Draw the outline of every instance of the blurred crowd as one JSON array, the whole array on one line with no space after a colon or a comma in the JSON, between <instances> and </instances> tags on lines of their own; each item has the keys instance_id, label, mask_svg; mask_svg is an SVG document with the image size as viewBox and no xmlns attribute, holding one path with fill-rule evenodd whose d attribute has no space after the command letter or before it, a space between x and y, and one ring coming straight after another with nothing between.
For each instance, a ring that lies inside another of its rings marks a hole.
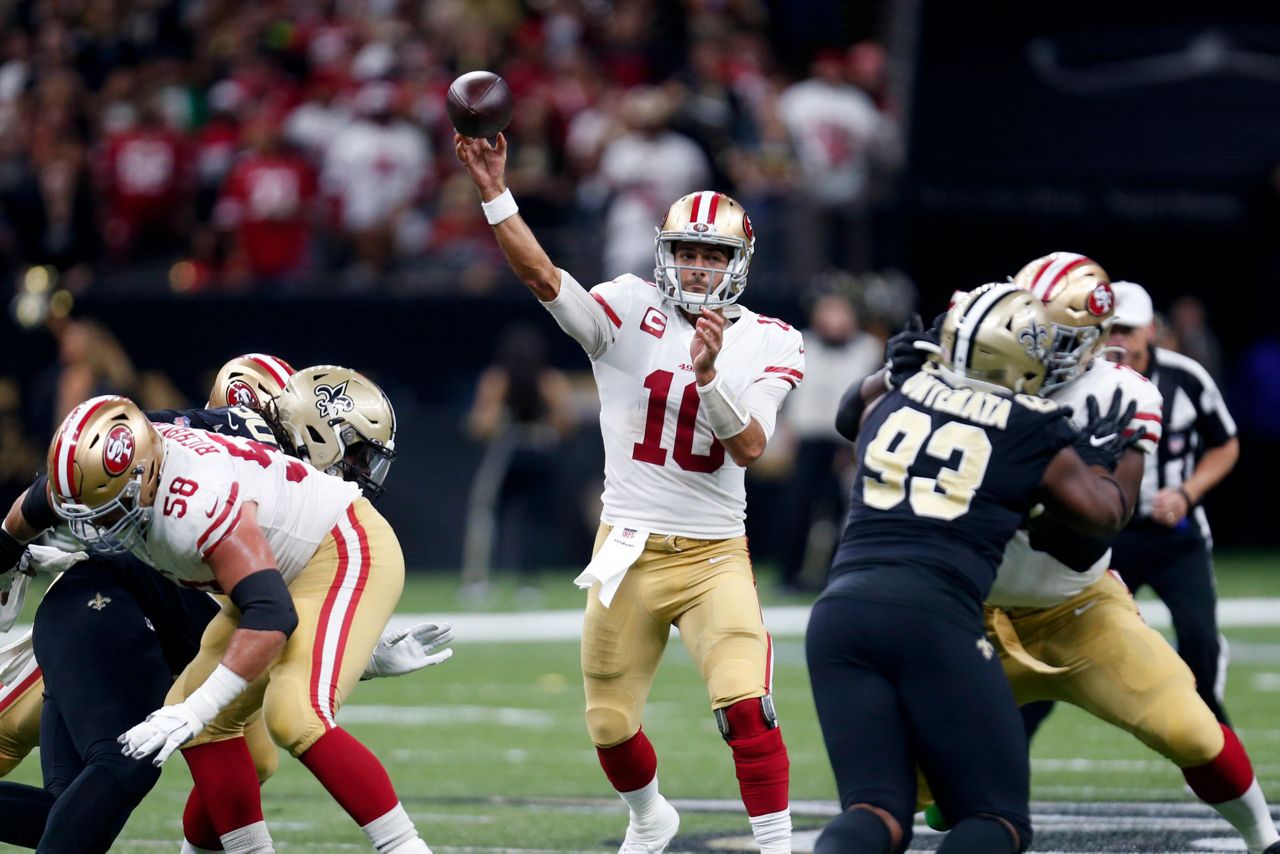
<instances>
[{"instance_id":1,"label":"blurred crowd","mask_svg":"<svg viewBox=\"0 0 1280 854\"><path fill-rule=\"evenodd\" d=\"M453 77L482 67L501 73L514 93L509 179L522 212L566 266L577 263L594 272L652 274L652 229L673 199L706 186L733 194L751 213L762 242L759 273L802 286L811 275L835 267L856 271L874 267L870 229L876 204L888 196L901 155L894 105L888 91L885 52L871 37L833 33L829 48L786 37L765 0L126 0L0 0L0 263L12 280L32 265L48 266L72 293L94 288L179 291L294 290L486 293L506 271L471 188L456 165L443 99Z\"/></svg>"}]
</instances>

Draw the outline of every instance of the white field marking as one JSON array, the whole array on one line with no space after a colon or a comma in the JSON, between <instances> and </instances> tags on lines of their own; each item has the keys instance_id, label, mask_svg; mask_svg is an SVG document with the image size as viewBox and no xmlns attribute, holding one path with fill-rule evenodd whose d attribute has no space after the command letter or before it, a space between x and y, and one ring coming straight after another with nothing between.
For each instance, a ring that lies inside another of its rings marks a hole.
<instances>
[{"instance_id":1,"label":"white field marking","mask_svg":"<svg viewBox=\"0 0 1280 854\"><path fill-rule=\"evenodd\" d=\"M582 610L573 609L532 612L490 613L400 613L392 616L387 628L399 630L424 621L452 623L460 643L578 640L581 636ZM1220 627L1280 627L1280 598L1234 598L1218 600L1218 619ZM809 614L808 606L778 606L764 608L764 621L771 634L778 637L803 637ZM1148 624L1156 628L1168 628L1171 624L1167 608L1157 601L1142 600L1138 603ZM15 639L31 628L30 624L20 624L0 635L0 646Z\"/></svg>"},{"instance_id":2,"label":"white field marking","mask_svg":"<svg viewBox=\"0 0 1280 854\"><path fill-rule=\"evenodd\" d=\"M1171 763L1167 760L1092 759L1084 758L1032 758L1031 763L1032 771L1083 772L1090 772L1102 770L1111 771L1132 771L1139 772L1164 770L1171 767Z\"/></svg>"},{"instance_id":3,"label":"white field marking","mask_svg":"<svg viewBox=\"0 0 1280 854\"><path fill-rule=\"evenodd\" d=\"M480 723L507 727L545 729L552 728L556 722L555 716L545 712L527 709L470 705L439 707L407 707L383 705L352 705L341 708L338 716L342 724L369 723L395 726L464 725Z\"/></svg>"},{"instance_id":4,"label":"white field marking","mask_svg":"<svg viewBox=\"0 0 1280 854\"><path fill-rule=\"evenodd\" d=\"M390 619L389 628L401 629L422 621L451 622L460 643L554 640L576 640L581 636L582 612L578 610L556 610L543 612L427 614L396 614ZM1219 625L1223 627L1280 626L1280 598L1242 598L1220 600L1218 604ZM764 623L774 637L803 637L810 609L806 606L779 606L764 608ZM1147 623L1157 628L1166 628L1171 625L1168 609L1159 602L1143 600L1139 604Z\"/></svg>"},{"instance_id":5,"label":"white field marking","mask_svg":"<svg viewBox=\"0 0 1280 854\"><path fill-rule=\"evenodd\" d=\"M1280 673L1270 672L1255 673L1251 678L1251 686L1255 691L1264 692L1280 692Z\"/></svg>"},{"instance_id":6,"label":"white field marking","mask_svg":"<svg viewBox=\"0 0 1280 854\"><path fill-rule=\"evenodd\" d=\"M485 815L450 813L440 813L418 812L408 812L409 817L416 822L454 822L487 825L496 823L497 819L495 816ZM275 826L274 821L271 826Z\"/></svg>"}]
</instances>

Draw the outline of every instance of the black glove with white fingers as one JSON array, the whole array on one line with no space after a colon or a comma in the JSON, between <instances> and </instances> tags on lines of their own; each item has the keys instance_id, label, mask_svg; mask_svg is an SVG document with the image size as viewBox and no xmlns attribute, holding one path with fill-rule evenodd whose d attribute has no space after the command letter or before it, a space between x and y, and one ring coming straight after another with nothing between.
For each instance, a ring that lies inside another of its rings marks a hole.
<instances>
[{"instance_id":1,"label":"black glove with white fingers","mask_svg":"<svg viewBox=\"0 0 1280 854\"><path fill-rule=\"evenodd\" d=\"M913 313L903 330L891 337L886 344L886 384L890 389L899 388L905 380L922 369L930 354L940 354L937 335L933 330L925 331L920 316Z\"/></svg>"},{"instance_id":2,"label":"black glove with white fingers","mask_svg":"<svg viewBox=\"0 0 1280 854\"><path fill-rule=\"evenodd\" d=\"M1074 443L1074 448L1086 464L1101 466L1112 472L1124 452L1144 437L1144 431L1125 431L1137 410L1137 401L1132 401L1122 410L1123 394L1117 388L1106 413L1101 413L1096 399L1091 396L1087 399L1087 421Z\"/></svg>"}]
</instances>

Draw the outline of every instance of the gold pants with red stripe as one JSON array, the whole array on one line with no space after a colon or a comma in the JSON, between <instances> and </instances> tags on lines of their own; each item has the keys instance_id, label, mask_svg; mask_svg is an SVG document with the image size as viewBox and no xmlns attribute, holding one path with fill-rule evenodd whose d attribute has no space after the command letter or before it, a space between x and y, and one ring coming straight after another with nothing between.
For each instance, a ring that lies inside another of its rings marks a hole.
<instances>
[{"instance_id":1,"label":"gold pants with red stripe","mask_svg":"<svg viewBox=\"0 0 1280 854\"><path fill-rule=\"evenodd\" d=\"M300 621L279 658L187 746L238 737L260 708L272 741L298 757L335 725L335 715L363 673L400 596L404 580L404 558L393 530L364 497L355 501L319 547L305 569L287 585ZM171 704L191 695L217 667L239 622L239 611L228 601L203 634L200 652L179 677L166 702Z\"/></svg>"},{"instance_id":2,"label":"gold pants with red stripe","mask_svg":"<svg viewBox=\"0 0 1280 854\"><path fill-rule=\"evenodd\" d=\"M1143 743L1184 769L1209 762L1221 752L1225 741L1215 717L1196 692L1193 674L1162 635L1146 624L1125 585L1110 572L1073 598L1046 609L1004 608L1023 648L1031 657L1061 671L1041 673L1009 654L1006 641L994 630L994 609L987 610L988 636L996 646L1019 705L1036 700L1066 701L1136 736Z\"/></svg>"},{"instance_id":3,"label":"gold pants with red stripe","mask_svg":"<svg viewBox=\"0 0 1280 854\"><path fill-rule=\"evenodd\" d=\"M11 685L0 687L0 777L8 775L39 743L39 729L43 703L43 691L44 685L41 671L32 660L25 673L20 674Z\"/></svg>"},{"instance_id":4,"label":"gold pants with red stripe","mask_svg":"<svg viewBox=\"0 0 1280 854\"><path fill-rule=\"evenodd\" d=\"M680 636L706 683L712 709L723 708L741 700L768 695L772 674L772 644L762 620L746 538L700 540L651 534L644 552L629 569L608 609L598 600L598 583L588 594L581 650L588 732L596 746L609 747L627 740L639 729L643 708L673 624L679 628ZM610 527L602 525L594 549L601 548Z\"/></svg>"}]
</instances>

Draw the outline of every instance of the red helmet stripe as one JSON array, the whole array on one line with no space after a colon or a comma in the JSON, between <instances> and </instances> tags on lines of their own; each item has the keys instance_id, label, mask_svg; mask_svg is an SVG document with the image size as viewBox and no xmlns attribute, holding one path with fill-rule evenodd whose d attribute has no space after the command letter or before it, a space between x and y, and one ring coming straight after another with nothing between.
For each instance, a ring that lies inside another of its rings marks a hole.
<instances>
[{"instance_id":1,"label":"red helmet stripe","mask_svg":"<svg viewBox=\"0 0 1280 854\"><path fill-rule=\"evenodd\" d=\"M245 358L253 362L262 368L275 379L282 388L287 382L289 377L294 371L286 362L275 357L263 354L246 354Z\"/></svg>"},{"instance_id":2,"label":"red helmet stripe","mask_svg":"<svg viewBox=\"0 0 1280 854\"><path fill-rule=\"evenodd\" d=\"M702 197L702 193L696 193L691 210L690 222L697 222L699 217L700 207Z\"/></svg>"},{"instance_id":3,"label":"red helmet stripe","mask_svg":"<svg viewBox=\"0 0 1280 854\"><path fill-rule=\"evenodd\" d=\"M1091 259L1076 253L1055 253L1054 259L1037 273L1031 290L1042 300L1047 300L1051 298L1056 287L1069 271L1085 263L1089 263Z\"/></svg>"},{"instance_id":4,"label":"red helmet stripe","mask_svg":"<svg viewBox=\"0 0 1280 854\"><path fill-rule=\"evenodd\" d=\"M121 398L113 396L103 396L84 402L66 418L57 440L54 457L55 467L54 475L59 495L70 498L78 498L74 477L75 453L80 434L90 417L104 404Z\"/></svg>"},{"instance_id":5,"label":"red helmet stripe","mask_svg":"<svg viewBox=\"0 0 1280 854\"><path fill-rule=\"evenodd\" d=\"M716 218L719 202L722 194L718 193L714 193L711 197L708 214L707 215L707 222L710 224L714 224Z\"/></svg>"}]
</instances>

